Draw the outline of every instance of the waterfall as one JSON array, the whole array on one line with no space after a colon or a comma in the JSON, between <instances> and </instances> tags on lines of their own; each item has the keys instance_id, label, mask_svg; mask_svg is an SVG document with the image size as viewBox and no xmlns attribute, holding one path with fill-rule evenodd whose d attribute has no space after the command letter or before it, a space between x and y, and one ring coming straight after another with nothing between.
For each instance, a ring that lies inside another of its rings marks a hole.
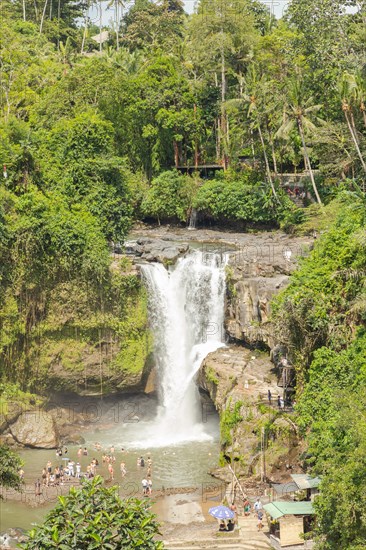
<instances>
[{"instance_id":1,"label":"waterfall","mask_svg":"<svg viewBox=\"0 0 366 550\"><path fill-rule=\"evenodd\" d=\"M189 223L188 230L192 230L196 229L197 215L197 209L193 207L191 211Z\"/></svg>"},{"instance_id":2,"label":"waterfall","mask_svg":"<svg viewBox=\"0 0 366 550\"><path fill-rule=\"evenodd\" d=\"M198 391L193 378L206 355L224 345L223 325L224 317L225 271L225 257L221 254L199 251L194 251L186 257L179 259L176 265L168 270L161 264L154 263L142 266L142 272L148 286L150 322L154 337L154 355L159 378L160 408L155 424L154 433L159 433L160 444L178 443L183 441L202 440L209 437L205 430Z\"/></svg>"}]
</instances>

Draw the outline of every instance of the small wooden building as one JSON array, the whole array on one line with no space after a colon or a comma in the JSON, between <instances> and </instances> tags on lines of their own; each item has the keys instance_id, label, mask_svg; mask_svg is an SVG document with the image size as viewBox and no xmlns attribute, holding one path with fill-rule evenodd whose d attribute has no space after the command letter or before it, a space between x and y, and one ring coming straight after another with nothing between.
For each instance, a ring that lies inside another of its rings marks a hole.
<instances>
[{"instance_id":1,"label":"small wooden building","mask_svg":"<svg viewBox=\"0 0 366 550\"><path fill-rule=\"evenodd\" d=\"M289 500L314 500L315 495L319 493L319 486L321 479L318 477L312 477L307 474L291 474L292 481L280 484L272 484L271 488L272 490L272 498L276 499L281 498ZM304 494L300 498L298 494L301 490Z\"/></svg>"},{"instance_id":2,"label":"small wooden building","mask_svg":"<svg viewBox=\"0 0 366 550\"><path fill-rule=\"evenodd\" d=\"M264 509L271 519L270 526L270 541L272 546L278 550L285 548L293 547L299 549L304 548L304 535L311 530L314 514L313 503L310 501L301 501L297 502L289 501L275 501L268 504L264 505Z\"/></svg>"},{"instance_id":3,"label":"small wooden building","mask_svg":"<svg viewBox=\"0 0 366 550\"><path fill-rule=\"evenodd\" d=\"M307 500L314 500L315 495L319 493L319 487L321 480L319 477L312 477L307 474L291 474L291 477L298 488L298 490L306 491L307 496L306 497Z\"/></svg>"}]
</instances>

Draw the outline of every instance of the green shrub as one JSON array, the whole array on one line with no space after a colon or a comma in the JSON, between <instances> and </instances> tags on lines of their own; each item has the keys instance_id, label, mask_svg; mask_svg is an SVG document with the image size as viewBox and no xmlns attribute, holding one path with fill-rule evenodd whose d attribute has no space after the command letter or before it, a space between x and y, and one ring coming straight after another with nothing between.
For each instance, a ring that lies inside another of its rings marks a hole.
<instances>
[{"instance_id":1,"label":"green shrub","mask_svg":"<svg viewBox=\"0 0 366 550\"><path fill-rule=\"evenodd\" d=\"M159 533L159 527L154 516L150 511L148 503L132 498L121 500L118 495L118 487L104 488L102 477L98 476L92 480L83 482L81 488L71 488L68 495L59 497L59 504L47 515L43 524L31 530L28 534L29 540L20 546L25 550L48 550L52 548L58 548L62 550L111 550L121 548L128 550L144 548L146 550L163 550L163 543L154 540L154 536Z\"/></svg>"},{"instance_id":2,"label":"green shrub","mask_svg":"<svg viewBox=\"0 0 366 550\"><path fill-rule=\"evenodd\" d=\"M153 180L141 204L141 210L145 217L156 219L158 222L171 220L185 222L187 221L197 185L194 179L183 175L176 171L168 171L161 174Z\"/></svg>"}]
</instances>

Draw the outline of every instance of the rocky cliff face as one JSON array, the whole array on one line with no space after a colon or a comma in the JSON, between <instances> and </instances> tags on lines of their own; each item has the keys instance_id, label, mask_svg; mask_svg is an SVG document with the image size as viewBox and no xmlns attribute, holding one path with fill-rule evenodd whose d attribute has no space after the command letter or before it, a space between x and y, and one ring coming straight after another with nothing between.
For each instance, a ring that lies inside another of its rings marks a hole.
<instances>
[{"instance_id":1,"label":"rocky cliff face","mask_svg":"<svg viewBox=\"0 0 366 550\"><path fill-rule=\"evenodd\" d=\"M254 351L235 345L230 345L208 355L204 361L198 374L197 383L211 398L220 415L220 427L222 454L222 463L235 463L235 469L238 477L268 478L274 481L280 481L288 477L287 468L291 467L291 472L300 471L298 457L300 448L295 427L289 416L278 409L277 398L283 395L283 390L278 386L272 363L267 352ZM215 470L214 475L222 479L231 480L231 475L225 467ZM268 400L268 390L272 391L272 404Z\"/></svg>"},{"instance_id":2,"label":"rocky cliff face","mask_svg":"<svg viewBox=\"0 0 366 550\"><path fill-rule=\"evenodd\" d=\"M311 243L307 238L293 238L279 234L262 236L249 242L230 255L227 268L227 299L225 319L225 327L228 335L232 340L255 346L263 344L269 348L273 348L276 344L270 321L272 297L288 284L290 274L296 267L299 257L305 255Z\"/></svg>"}]
</instances>

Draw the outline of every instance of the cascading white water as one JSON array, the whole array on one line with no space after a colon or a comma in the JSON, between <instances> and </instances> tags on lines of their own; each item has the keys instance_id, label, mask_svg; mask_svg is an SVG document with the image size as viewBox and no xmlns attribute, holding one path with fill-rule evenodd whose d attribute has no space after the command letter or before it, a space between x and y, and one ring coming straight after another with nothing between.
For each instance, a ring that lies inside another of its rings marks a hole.
<instances>
[{"instance_id":1,"label":"cascading white water","mask_svg":"<svg viewBox=\"0 0 366 550\"><path fill-rule=\"evenodd\" d=\"M188 230L192 230L196 229L197 217L197 210L196 208L192 208L189 223Z\"/></svg>"},{"instance_id":2,"label":"cascading white water","mask_svg":"<svg viewBox=\"0 0 366 550\"><path fill-rule=\"evenodd\" d=\"M149 445L163 445L195 440L201 440L211 437L205 431L198 391L194 381L194 376L206 355L224 345L223 327L225 280L225 257L221 254L193 250L187 257L179 259L176 265L168 271L163 265L155 263L142 266L142 271L148 286L150 318L154 337L154 354L160 382L160 411L154 425L154 436Z\"/></svg>"}]
</instances>

